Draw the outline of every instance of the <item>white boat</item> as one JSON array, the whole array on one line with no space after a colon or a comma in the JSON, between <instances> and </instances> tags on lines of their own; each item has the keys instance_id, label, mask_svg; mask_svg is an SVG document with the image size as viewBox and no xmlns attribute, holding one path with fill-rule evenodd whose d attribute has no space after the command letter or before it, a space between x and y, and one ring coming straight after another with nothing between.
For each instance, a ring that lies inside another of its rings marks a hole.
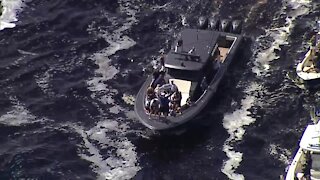
<instances>
[{"instance_id":1,"label":"white boat","mask_svg":"<svg viewBox=\"0 0 320 180\"><path fill-rule=\"evenodd\" d=\"M319 85L320 85L320 21L318 21L318 32L313 36L314 40L310 40L312 41L310 47L302 61L297 65L296 70L297 76L299 77L299 81L304 84L304 86L308 88L311 87L315 87Z\"/></svg>"},{"instance_id":2,"label":"white boat","mask_svg":"<svg viewBox=\"0 0 320 180\"><path fill-rule=\"evenodd\" d=\"M286 180L298 180L303 179L320 180L320 122L316 123L318 124L308 125L301 139L299 146L300 146L289 168L286 176Z\"/></svg>"}]
</instances>

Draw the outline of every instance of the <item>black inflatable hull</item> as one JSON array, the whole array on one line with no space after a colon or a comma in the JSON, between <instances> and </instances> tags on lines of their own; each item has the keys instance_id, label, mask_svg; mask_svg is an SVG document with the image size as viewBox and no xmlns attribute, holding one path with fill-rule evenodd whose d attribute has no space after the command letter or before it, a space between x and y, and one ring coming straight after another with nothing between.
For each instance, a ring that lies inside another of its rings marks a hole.
<instances>
[{"instance_id":1,"label":"black inflatable hull","mask_svg":"<svg viewBox=\"0 0 320 180\"><path fill-rule=\"evenodd\" d=\"M154 131L163 131L182 128L182 129L186 126L205 108L207 104L215 93L217 89L219 84L224 76L230 64L236 55L237 51L239 51L243 37L241 35L223 32L217 31L209 31L220 35L225 37L228 36L236 37L236 39L226 58L221 66L212 80L208 85L208 87L198 100L194 103L186 110L181 114L174 117L170 116L165 117L163 116L160 117L155 115L150 116L150 115L146 113L144 103L147 89L151 83L152 79L152 76L149 76L140 89L136 97L135 106L134 106L137 117L141 123L150 129Z\"/></svg>"}]
</instances>

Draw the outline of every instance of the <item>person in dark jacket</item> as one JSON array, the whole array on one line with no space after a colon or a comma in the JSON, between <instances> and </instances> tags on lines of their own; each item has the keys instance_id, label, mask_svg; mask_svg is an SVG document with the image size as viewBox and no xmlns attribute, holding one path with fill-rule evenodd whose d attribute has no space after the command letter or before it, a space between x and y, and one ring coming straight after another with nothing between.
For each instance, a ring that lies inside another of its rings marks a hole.
<instances>
[{"instance_id":1,"label":"person in dark jacket","mask_svg":"<svg viewBox=\"0 0 320 180\"><path fill-rule=\"evenodd\" d=\"M169 105L170 101L167 96L166 97L164 93L161 93L159 97L160 103L160 112L162 112L164 116L167 116L169 113L169 108L170 110Z\"/></svg>"}]
</instances>

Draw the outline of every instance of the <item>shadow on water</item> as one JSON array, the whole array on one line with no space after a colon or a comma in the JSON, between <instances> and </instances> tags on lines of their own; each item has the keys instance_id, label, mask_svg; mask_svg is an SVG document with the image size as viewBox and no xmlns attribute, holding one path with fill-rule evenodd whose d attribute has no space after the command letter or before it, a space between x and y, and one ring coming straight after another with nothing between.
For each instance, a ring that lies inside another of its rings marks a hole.
<instances>
[{"instance_id":1,"label":"shadow on water","mask_svg":"<svg viewBox=\"0 0 320 180\"><path fill-rule=\"evenodd\" d=\"M209 119L212 121L210 125L201 125L198 123L190 124L192 127L178 135L176 134L168 134L154 135L148 138L141 138L134 142L136 146L136 150L139 155L139 163L144 164L144 171L140 171L136 176L135 179L192 179L197 178L204 179L209 177L212 175L216 175L220 174L219 169L223 161L224 155L220 150L226 135L222 125L222 115L213 117L211 113L205 113L196 119L195 122L204 119ZM200 175L202 170L208 173ZM207 154L204 158L203 154Z\"/></svg>"}]
</instances>

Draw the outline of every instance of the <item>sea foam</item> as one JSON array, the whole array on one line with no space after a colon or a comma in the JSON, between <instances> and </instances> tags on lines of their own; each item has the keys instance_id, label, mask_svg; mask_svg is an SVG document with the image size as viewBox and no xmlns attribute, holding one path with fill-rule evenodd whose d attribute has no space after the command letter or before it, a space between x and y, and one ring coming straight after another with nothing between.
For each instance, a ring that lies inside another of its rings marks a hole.
<instances>
[{"instance_id":1,"label":"sea foam","mask_svg":"<svg viewBox=\"0 0 320 180\"><path fill-rule=\"evenodd\" d=\"M274 50L280 50L281 45L285 45L288 44L288 39L295 21L297 17L308 13L311 7L311 0L285 0L282 4L280 15L274 18L275 22L281 16L286 16L284 26L274 27L265 30L265 35L259 36L257 42L259 47L255 50L254 57L254 66L252 70L256 75L258 77L266 77L270 71L270 62L275 60L279 57ZM255 122L257 120L249 115L251 114L248 110L255 105L255 102L259 101L259 96L255 95L258 92L264 89L261 84L259 84L252 82L245 91L246 94L241 103L241 108L230 114L226 114L223 121L224 126L230 135L224 144L223 149L229 159L224 161L221 171L228 176L229 179L240 180L246 178L241 174L236 173L236 169L241 164L243 153L234 151L233 144L242 140L245 133L245 127ZM271 45L268 47L263 46L263 41L270 38L272 39ZM264 3L262 0L257 3Z\"/></svg>"},{"instance_id":2,"label":"sea foam","mask_svg":"<svg viewBox=\"0 0 320 180\"><path fill-rule=\"evenodd\" d=\"M24 7L25 6L24 1L20 0L2 0L1 5L2 3L3 8L2 10L2 14L0 17L0 30L2 30L6 28L13 28L16 26L14 22L18 21L18 15L19 13Z\"/></svg>"}]
</instances>

